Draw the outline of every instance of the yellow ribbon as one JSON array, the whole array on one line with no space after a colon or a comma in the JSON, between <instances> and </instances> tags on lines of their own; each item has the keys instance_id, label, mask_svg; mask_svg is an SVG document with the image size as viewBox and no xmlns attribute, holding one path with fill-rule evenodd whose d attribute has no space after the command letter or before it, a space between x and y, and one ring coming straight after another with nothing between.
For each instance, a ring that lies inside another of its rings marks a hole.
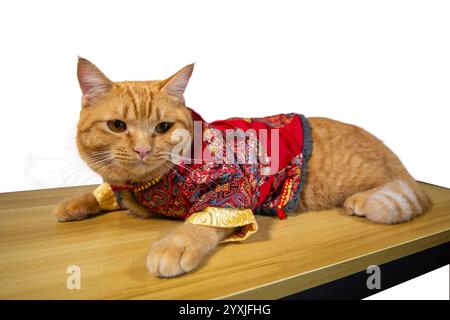
<instances>
[{"instance_id":1,"label":"yellow ribbon","mask_svg":"<svg viewBox=\"0 0 450 320\"><path fill-rule=\"evenodd\" d=\"M93 194L97 200L100 206L101 211L102 210L115 210L120 209L120 207L116 200L114 193L111 187L108 183L103 183L97 187L93 192Z\"/></svg>"}]
</instances>

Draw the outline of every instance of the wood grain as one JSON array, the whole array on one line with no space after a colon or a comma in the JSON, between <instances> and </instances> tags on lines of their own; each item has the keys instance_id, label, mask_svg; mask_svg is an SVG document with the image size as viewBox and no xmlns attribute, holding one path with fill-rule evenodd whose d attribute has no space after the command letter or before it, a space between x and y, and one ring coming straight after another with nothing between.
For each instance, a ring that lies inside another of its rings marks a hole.
<instances>
[{"instance_id":1,"label":"wood grain","mask_svg":"<svg viewBox=\"0 0 450 320\"><path fill-rule=\"evenodd\" d=\"M435 186L422 184L434 202L433 209L412 222L400 225L376 225L362 218L348 216L340 209L299 214L282 221L268 217L256 216L261 230L245 242L221 245L195 272L175 279L160 279L152 277L145 268L145 260L150 244L179 222L162 219L143 220L129 216L122 210L83 221L64 223L53 222L51 211L62 198L92 189L92 187L79 187L0 194L0 299L211 299L228 298L251 299L269 299L278 298L328 282L366 269L368 265L383 263L450 241L450 190ZM66 289L67 270L68 265L78 265L81 269L81 290Z\"/></svg>"}]
</instances>

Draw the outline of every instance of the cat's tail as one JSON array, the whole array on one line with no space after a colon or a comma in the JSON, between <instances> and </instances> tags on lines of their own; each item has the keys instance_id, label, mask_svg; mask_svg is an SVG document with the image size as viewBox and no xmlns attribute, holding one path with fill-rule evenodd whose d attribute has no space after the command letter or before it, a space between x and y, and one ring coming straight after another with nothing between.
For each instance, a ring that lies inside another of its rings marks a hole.
<instances>
[{"instance_id":1,"label":"cat's tail","mask_svg":"<svg viewBox=\"0 0 450 320\"><path fill-rule=\"evenodd\" d=\"M415 180L407 174L401 177L390 181L382 185L364 192L357 193L349 197L344 204L344 208L348 214L362 216L376 223L390 224L406 222L423 213L430 208L432 204L430 199L427 194L423 191Z\"/></svg>"}]
</instances>

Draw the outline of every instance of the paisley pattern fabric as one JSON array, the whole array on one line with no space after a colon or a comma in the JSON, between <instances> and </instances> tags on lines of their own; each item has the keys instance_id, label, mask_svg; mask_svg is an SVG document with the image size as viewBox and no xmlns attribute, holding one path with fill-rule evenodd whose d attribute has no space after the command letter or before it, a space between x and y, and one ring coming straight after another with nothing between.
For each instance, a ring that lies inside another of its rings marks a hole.
<instances>
[{"instance_id":1,"label":"paisley pattern fabric","mask_svg":"<svg viewBox=\"0 0 450 320\"><path fill-rule=\"evenodd\" d=\"M276 115L262 118L234 118L207 123L192 109L193 119L201 122L201 150L192 146L193 156L174 166L173 170L166 174L155 184L134 184L103 186L101 192L97 190L97 194L104 195L114 193L119 205L121 190L132 190L137 201L154 213L173 218L184 219L189 223L221 227L240 227L239 231L229 239L242 240L258 230L252 213L277 216L282 219L296 207L305 176L307 161L311 152L311 139L309 125L305 117L296 113ZM224 143L224 137L233 133L236 143ZM114 200L109 199L110 206Z\"/></svg>"}]
</instances>

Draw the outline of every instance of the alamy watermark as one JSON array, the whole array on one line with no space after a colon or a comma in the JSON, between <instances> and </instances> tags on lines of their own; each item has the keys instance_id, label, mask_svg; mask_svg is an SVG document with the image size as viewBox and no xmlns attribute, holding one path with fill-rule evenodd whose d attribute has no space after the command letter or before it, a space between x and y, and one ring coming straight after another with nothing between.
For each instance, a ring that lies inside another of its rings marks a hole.
<instances>
[{"instance_id":1,"label":"alamy watermark","mask_svg":"<svg viewBox=\"0 0 450 320\"><path fill-rule=\"evenodd\" d=\"M76 289L81 289L81 268L77 265L69 265L66 270L66 273L69 274L66 281L66 285L67 289L71 290Z\"/></svg>"},{"instance_id":2,"label":"alamy watermark","mask_svg":"<svg viewBox=\"0 0 450 320\"><path fill-rule=\"evenodd\" d=\"M260 164L266 169L261 172L265 175L272 175L278 172L279 166L279 128L274 128L268 129L262 128L258 129L250 128L244 131L243 129L229 129L221 130L213 128L208 128L203 132L203 123L200 121L194 121L193 138L189 131L185 129L178 129L173 132L171 137L172 141L176 141L176 145L172 148L171 157L175 163L196 164L206 163L211 164ZM267 154L270 149L270 156Z\"/></svg>"},{"instance_id":3,"label":"alamy watermark","mask_svg":"<svg viewBox=\"0 0 450 320\"><path fill-rule=\"evenodd\" d=\"M373 290L375 289L380 290L381 288L381 270L379 266L377 265L369 265L366 270L367 274L371 274L368 278L366 282L366 285L369 290Z\"/></svg>"}]
</instances>

